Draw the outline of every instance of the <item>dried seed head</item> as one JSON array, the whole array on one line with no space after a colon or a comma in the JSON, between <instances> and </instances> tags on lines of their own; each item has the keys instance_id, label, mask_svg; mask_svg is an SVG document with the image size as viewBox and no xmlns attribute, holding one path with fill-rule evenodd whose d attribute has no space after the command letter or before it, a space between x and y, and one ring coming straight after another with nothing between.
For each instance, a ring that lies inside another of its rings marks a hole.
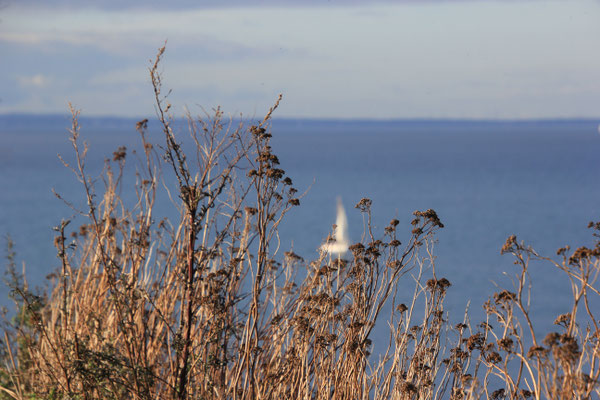
<instances>
[{"instance_id":1,"label":"dried seed head","mask_svg":"<svg viewBox=\"0 0 600 400\"><path fill-rule=\"evenodd\" d=\"M512 339L508 337L498 340L497 344L499 349L510 353L512 350L514 343Z\"/></svg>"},{"instance_id":2,"label":"dried seed head","mask_svg":"<svg viewBox=\"0 0 600 400\"><path fill-rule=\"evenodd\" d=\"M566 313L567 314L562 314L557 317L554 322L555 325L561 325L565 327L566 327L570 324L571 318L570 314Z\"/></svg>"},{"instance_id":3,"label":"dried seed head","mask_svg":"<svg viewBox=\"0 0 600 400\"><path fill-rule=\"evenodd\" d=\"M302 257L291 251L287 252L284 253L284 254L286 258L289 262L300 261L304 261Z\"/></svg>"},{"instance_id":4,"label":"dried seed head","mask_svg":"<svg viewBox=\"0 0 600 400\"><path fill-rule=\"evenodd\" d=\"M490 352L486 357L486 361L490 363L495 364L500 363L502 360L502 358L499 353L495 352Z\"/></svg>"},{"instance_id":5,"label":"dried seed head","mask_svg":"<svg viewBox=\"0 0 600 400\"><path fill-rule=\"evenodd\" d=\"M554 332L549 332L543 340L543 343L547 346L551 348L558 345L560 338L561 334Z\"/></svg>"},{"instance_id":6,"label":"dried seed head","mask_svg":"<svg viewBox=\"0 0 600 400\"><path fill-rule=\"evenodd\" d=\"M426 223L430 223L434 226L436 227L443 228L444 226L442 222L440 220L436 212L432 209L429 209L425 211L416 211L412 214L415 215L417 222L418 223L420 217L424 218L426 221Z\"/></svg>"},{"instance_id":7,"label":"dried seed head","mask_svg":"<svg viewBox=\"0 0 600 400\"><path fill-rule=\"evenodd\" d=\"M126 155L126 148L125 146L121 146L114 152L113 153L113 161L120 161L125 159Z\"/></svg>"},{"instance_id":8,"label":"dried seed head","mask_svg":"<svg viewBox=\"0 0 600 400\"><path fill-rule=\"evenodd\" d=\"M527 357L530 358L539 358L537 359L545 358L547 355L548 350L541 346L532 346L528 351L527 353Z\"/></svg>"},{"instance_id":9,"label":"dried seed head","mask_svg":"<svg viewBox=\"0 0 600 400\"><path fill-rule=\"evenodd\" d=\"M521 392L521 396L525 398L529 398L533 396L533 392L530 391L525 389L521 389L520 394Z\"/></svg>"},{"instance_id":10,"label":"dried seed head","mask_svg":"<svg viewBox=\"0 0 600 400\"><path fill-rule=\"evenodd\" d=\"M284 175L285 171L281 169L275 168L270 168L266 170L266 176L274 180L280 180Z\"/></svg>"},{"instance_id":11,"label":"dried seed head","mask_svg":"<svg viewBox=\"0 0 600 400\"><path fill-rule=\"evenodd\" d=\"M507 239L505 243L501 249L501 254L503 254L514 251L514 247L517 243L517 239L516 235L512 235L507 238Z\"/></svg>"},{"instance_id":12,"label":"dried seed head","mask_svg":"<svg viewBox=\"0 0 600 400\"><path fill-rule=\"evenodd\" d=\"M581 353L579 347L577 340L573 337L565 334L560 336L560 345L553 348L553 353L555 358L566 364L574 364L579 358Z\"/></svg>"},{"instance_id":13,"label":"dried seed head","mask_svg":"<svg viewBox=\"0 0 600 400\"><path fill-rule=\"evenodd\" d=\"M423 233L423 229L420 227L413 229L412 232L413 235L418 236L422 234Z\"/></svg>"},{"instance_id":14,"label":"dried seed head","mask_svg":"<svg viewBox=\"0 0 600 400\"><path fill-rule=\"evenodd\" d=\"M569 264L574 265L589 259L592 257L600 257L600 246L595 249L590 249L586 247L581 247L576 249L569 259Z\"/></svg>"},{"instance_id":15,"label":"dried seed head","mask_svg":"<svg viewBox=\"0 0 600 400\"><path fill-rule=\"evenodd\" d=\"M426 286L432 291L436 290L440 292L440 293L444 293L449 286L451 286L451 283L445 278L444 278L437 280L432 278L427 281Z\"/></svg>"},{"instance_id":16,"label":"dried seed head","mask_svg":"<svg viewBox=\"0 0 600 400\"><path fill-rule=\"evenodd\" d=\"M498 304L507 302L514 301L517 297L515 293L505 290L499 293L495 293L494 296L495 303Z\"/></svg>"},{"instance_id":17,"label":"dried seed head","mask_svg":"<svg viewBox=\"0 0 600 400\"><path fill-rule=\"evenodd\" d=\"M406 394L411 396L417 393L419 391L418 390L417 386L410 382L403 382L401 387L401 391Z\"/></svg>"},{"instance_id":18,"label":"dried seed head","mask_svg":"<svg viewBox=\"0 0 600 400\"><path fill-rule=\"evenodd\" d=\"M452 391L450 399L453 400L460 400L464 399L465 395L465 390L462 388L458 387L454 387L453 389L452 387Z\"/></svg>"},{"instance_id":19,"label":"dried seed head","mask_svg":"<svg viewBox=\"0 0 600 400\"><path fill-rule=\"evenodd\" d=\"M87 236L88 232L88 226L84 224L80 226L79 231L79 235L85 237Z\"/></svg>"},{"instance_id":20,"label":"dried seed head","mask_svg":"<svg viewBox=\"0 0 600 400\"><path fill-rule=\"evenodd\" d=\"M136 125L136 130L141 132L147 128L148 119L144 119L142 120L137 122Z\"/></svg>"},{"instance_id":21,"label":"dried seed head","mask_svg":"<svg viewBox=\"0 0 600 400\"><path fill-rule=\"evenodd\" d=\"M356 257L363 253L365 249L364 245L361 243L357 243L350 246L349 245L349 250L351 250L355 256Z\"/></svg>"},{"instance_id":22,"label":"dried seed head","mask_svg":"<svg viewBox=\"0 0 600 400\"><path fill-rule=\"evenodd\" d=\"M362 198L355 206L355 208L359 209L362 212L366 212L370 210L372 204L372 200L371 200L367 198Z\"/></svg>"},{"instance_id":23,"label":"dried seed head","mask_svg":"<svg viewBox=\"0 0 600 400\"><path fill-rule=\"evenodd\" d=\"M475 349L481 350L482 349L485 342L485 339L482 333L477 333L473 335L466 339L466 344L469 351L473 351Z\"/></svg>"},{"instance_id":24,"label":"dried seed head","mask_svg":"<svg viewBox=\"0 0 600 400\"><path fill-rule=\"evenodd\" d=\"M493 328L488 322L483 322L479 324L479 327L486 331L494 329Z\"/></svg>"}]
</instances>

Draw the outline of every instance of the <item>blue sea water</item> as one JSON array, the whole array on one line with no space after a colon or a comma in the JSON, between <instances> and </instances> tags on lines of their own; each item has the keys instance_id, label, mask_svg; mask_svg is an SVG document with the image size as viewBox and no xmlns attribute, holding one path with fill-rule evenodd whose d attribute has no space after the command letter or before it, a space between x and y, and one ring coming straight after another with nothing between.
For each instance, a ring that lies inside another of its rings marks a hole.
<instances>
[{"instance_id":1,"label":"blue sea water","mask_svg":"<svg viewBox=\"0 0 600 400\"><path fill-rule=\"evenodd\" d=\"M513 233L545 255L554 255L557 248L564 246L592 245L593 239L587 225L589 221L600 220L600 135L597 129L598 121L535 121L513 122L476 121L341 121L275 120L273 124L273 147L287 173L301 192L308 189L299 206L290 213L281 228L282 251L292 248L306 259L312 259L335 220L335 198L340 195L347 210L351 239L360 240L363 227L362 215L353 207L363 196L372 199L374 223L379 233L393 217L400 220L399 233L407 235L413 211L435 209L446 227L438 232L435 250L437 274L451 280L447 303L451 316L459 320L469 301L475 322L483 316L481 305L496 289L495 284L506 285L511 283L503 271L513 276L517 271L510 256L500 256L500 249L508 236ZM57 159L57 152L72 160L72 150L67 139L68 117L0 116L0 234L9 234L16 243L17 259L25 262L30 284L43 285L44 277L60 265L52 245L53 227L74 213L52 194L52 187L70 200L82 201L76 179ZM535 322L543 329L550 327L555 316L570 309L570 289L565 276L550 265L534 263L532 270ZM121 145L134 146L138 138L132 120L82 118L82 137L90 143L89 169L98 173L104 158ZM8 289L0 287L0 304L8 305ZM406 302L413 292L406 292Z\"/></svg>"}]
</instances>

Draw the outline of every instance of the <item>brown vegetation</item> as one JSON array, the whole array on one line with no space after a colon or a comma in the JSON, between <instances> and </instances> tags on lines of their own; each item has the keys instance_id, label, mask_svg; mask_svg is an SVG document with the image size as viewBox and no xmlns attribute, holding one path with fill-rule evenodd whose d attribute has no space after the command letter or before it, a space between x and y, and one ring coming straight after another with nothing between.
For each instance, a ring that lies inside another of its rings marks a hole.
<instances>
[{"instance_id":1,"label":"brown vegetation","mask_svg":"<svg viewBox=\"0 0 600 400\"><path fill-rule=\"evenodd\" d=\"M158 69L163 47L150 70L163 135L162 146L147 139L147 119L136 124L141 144L134 187L123 187L124 164L132 157L123 146L117 149L102 171L102 189L95 186L84 163L88 147L81 142L77 113L74 109L70 139L75 153L74 163L66 163L82 185L87 207L79 211L87 221L68 234L69 220L59 224L55 243L62 266L56 274L52 291L44 296L34 296L16 270L10 248L8 270L18 313L5 332L0 375L0 398L99 399L397 399L546 398L550 399L599 398L600 329L589 300L599 294L596 282L600 269L600 240L594 248L560 249L558 261L542 257L511 236L501 250L514 256L519 269L513 289L496 292L484 307L490 320L473 327L466 317L459 325L448 322L443 300L452 283L437 274L433 253L434 232L444 226L433 210L415 212L408 241L403 244L397 238L398 220L392 220L379 237L371 225L371 200L364 199L356 205L367 221L364 241L352 245L349 260L321 257L308 263L292 252L280 253L277 234L279 224L289 210L300 204L300 197L270 148L270 119L279 99L263 120L246 128L225 120L220 109L202 119L186 115L194 148L183 148L177 140ZM528 272L530 259L543 259L564 273L573 287L572 311L556 318L557 331L540 337L528 311ZM179 209L180 219L174 223L153 213L158 191L164 191ZM385 353L371 355L374 324L389 326L389 345ZM407 305L399 301L398 280L414 280L414 290ZM131 206L118 193L132 189L137 199ZM590 226L600 233L600 224Z\"/></svg>"}]
</instances>

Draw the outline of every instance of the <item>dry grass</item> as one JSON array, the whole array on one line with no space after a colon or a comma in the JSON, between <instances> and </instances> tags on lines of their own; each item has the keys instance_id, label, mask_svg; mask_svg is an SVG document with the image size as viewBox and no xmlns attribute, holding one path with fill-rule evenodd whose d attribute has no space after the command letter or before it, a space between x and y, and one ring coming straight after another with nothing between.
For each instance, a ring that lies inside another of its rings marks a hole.
<instances>
[{"instance_id":1,"label":"dry grass","mask_svg":"<svg viewBox=\"0 0 600 400\"><path fill-rule=\"evenodd\" d=\"M325 254L309 263L290 251L281 254L276 230L287 212L301 201L270 147L269 121L279 99L263 120L247 128L224 119L221 110L202 118L186 117L194 147L184 149L177 140L158 69L163 47L150 70L163 137L161 146L147 140L147 120L137 123L141 146L136 156L135 185L124 185L125 163L132 158L125 148L117 149L97 182L91 178L84 162L88 149L79 136L78 111L74 110L70 137L75 161L64 165L72 169L82 187L87 206L79 212L87 221L69 233L69 220L57 227L56 247L63 266L56 274L52 291L44 296L34 296L17 271L9 248L8 272L18 314L6 329L0 376L4 398L95 399L394 399L546 398L551 399L598 398L600 329L589 299L599 295L596 282L600 268L600 242L592 249L560 250L560 261L543 258L511 236L502 251L513 254L521 271L515 276L515 288L494 294L485 307L490 320L474 328L466 317L459 325L448 322L443 300L451 282L437 275L433 254L434 232L443 225L434 211L415 212L408 238L402 245L397 237L398 221L393 219L378 237L371 225L371 200L363 199L356 207L366 219L365 241L352 245L350 260L331 259ZM558 331L539 338L528 310L528 267L532 257L551 263L572 281L573 310L557 319ZM158 192L171 196L181 218L173 222L154 214L154 207ZM370 356L374 324L389 326L389 345L385 354ZM399 279L414 281L414 291L408 304L399 302ZM119 194L126 190L135 194L136 202L127 202Z\"/></svg>"}]
</instances>

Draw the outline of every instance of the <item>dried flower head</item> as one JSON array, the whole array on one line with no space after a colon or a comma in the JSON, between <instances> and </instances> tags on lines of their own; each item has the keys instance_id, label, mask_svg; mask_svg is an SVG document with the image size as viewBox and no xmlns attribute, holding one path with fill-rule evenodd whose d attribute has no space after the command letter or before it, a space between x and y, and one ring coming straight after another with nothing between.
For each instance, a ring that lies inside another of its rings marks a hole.
<instances>
[{"instance_id":1,"label":"dried flower head","mask_svg":"<svg viewBox=\"0 0 600 400\"><path fill-rule=\"evenodd\" d=\"M533 392L530 391L526 389L521 389L520 393L523 398L529 398L533 396Z\"/></svg>"},{"instance_id":2,"label":"dried flower head","mask_svg":"<svg viewBox=\"0 0 600 400\"><path fill-rule=\"evenodd\" d=\"M367 198L362 198L355 206L355 208L359 209L362 212L366 212L370 210L372 204L372 200L371 200Z\"/></svg>"},{"instance_id":3,"label":"dried flower head","mask_svg":"<svg viewBox=\"0 0 600 400\"><path fill-rule=\"evenodd\" d=\"M148 119L146 118L136 123L136 127L135 129L140 132L147 129L147 127Z\"/></svg>"},{"instance_id":4,"label":"dried flower head","mask_svg":"<svg viewBox=\"0 0 600 400\"><path fill-rule=\"evenodd\" d=\"M554 322L555 325L561 325L565 327L567 327L570 323L571 319L571 315L567 313L563 314L562 314L557 317Z\"/></svg>"},{"instance_id":5,"label":"dried flower head","mask_svg":"<svg viewBox=\"0 0 600 400\"><path fill-rule=\"evenodd\" d=\"M547 355L548 350L541 346L532 346L528 351L527 353L527 357L530 358L539 358L537 359L545 358Z\"/></svg>"},{"instance_id":6,"label":"dried flower head","mask_svg":"<svg viewBox=\"0 0 600 400\"><path fill-rule=\"evenodd\" d=\"M432 209L429 209L425 211L416 211L413 213L417 218L421 217L425 219L426 223L430 223L434 226L436 227L443 228L444 226L442 222L440 220L436 212Z\"/></svg>"},{"instance_id":7,"label":"dried flower head","mask_svg":"<svg viewBox=\"0 0 600 400\"><path fill-rule=\"evenodd\" d=\"M485 339L482 333L477 333L473 335L466 339L466 344L469 351L473 351L475 349L481 350L482 349L485 342Z\"/></svg>"},{"instance_id":8,"label":"dried flower head","mask_svg":"<svg viewBox=\"0 0 600 400\"><path fill-rule=\"evenodd\" d=\"M494 294L494 299L496 304L504 303L508 302L513 301L515 300L517 296L515 293L505 290L502 291L502 292Z\"/></svg>"},{"instance_id":9,"label":"dried flower head","mask_svg":"<svg viewBox=\"0 0 600 400\"><path fill-rule=\"evenodd\" d=\"M397 311L401 313L405 312L408 308L405 304L401 303L403 304L398 305L396 308Z\"/></svg>"},{"instance_id":10,"label":"dried flower head","mask_svg":"<svg viewBox=\"0 0 600 400\"><path fill-rule=\"evenodd\" d=\"M113 161L120 161L125 159L126 155L126 148L125 146L121 146L114 152L113 153Z\"/></svg>"},{"instance_id":11,"label":"dried flower head","mask_svg":"<svg viewBox=\"0 0 600 400\"><path fill-rule=\"evenodd\" d=\"M410 396L412 396L418 392L418 389L416 385L415 385L411 382L403 382L401 388L401 392Z\"/></svg>"},{"instance_id":12,"label":"dried flower head","mask_svg":"<svg viewBox=\"0 0 600 400\"><path fill-rule=\"evenodd\" d=\"M486 361L490 363L495 364L500 363L502 360L502 358L499 353L495 352L490 352L486 357Z\"/></svg>"},{"instance_id":13,"label":"dried flower head","mask_svg":"<svg viewBox=\"0 0 600 400\"><path fill-rule=\"evenodd\" d=\"M501 250L501 254L503 254L514 251L514 247L517 243L517 239L516 235L512 235L507 238L506 243L502 246Z\"/></svg>"},{"instance_id":14,"label":"dried flower head","mask_svg":"<svg viewBox=\"0 0 600 400\"><path fill-rule=\"evenodd\" d=\"M505 338L498 340L497 344L499 349L510 353L512 351L514 343L512 339L508 337L505 337Z\"/></svg>"}]
</instances>

